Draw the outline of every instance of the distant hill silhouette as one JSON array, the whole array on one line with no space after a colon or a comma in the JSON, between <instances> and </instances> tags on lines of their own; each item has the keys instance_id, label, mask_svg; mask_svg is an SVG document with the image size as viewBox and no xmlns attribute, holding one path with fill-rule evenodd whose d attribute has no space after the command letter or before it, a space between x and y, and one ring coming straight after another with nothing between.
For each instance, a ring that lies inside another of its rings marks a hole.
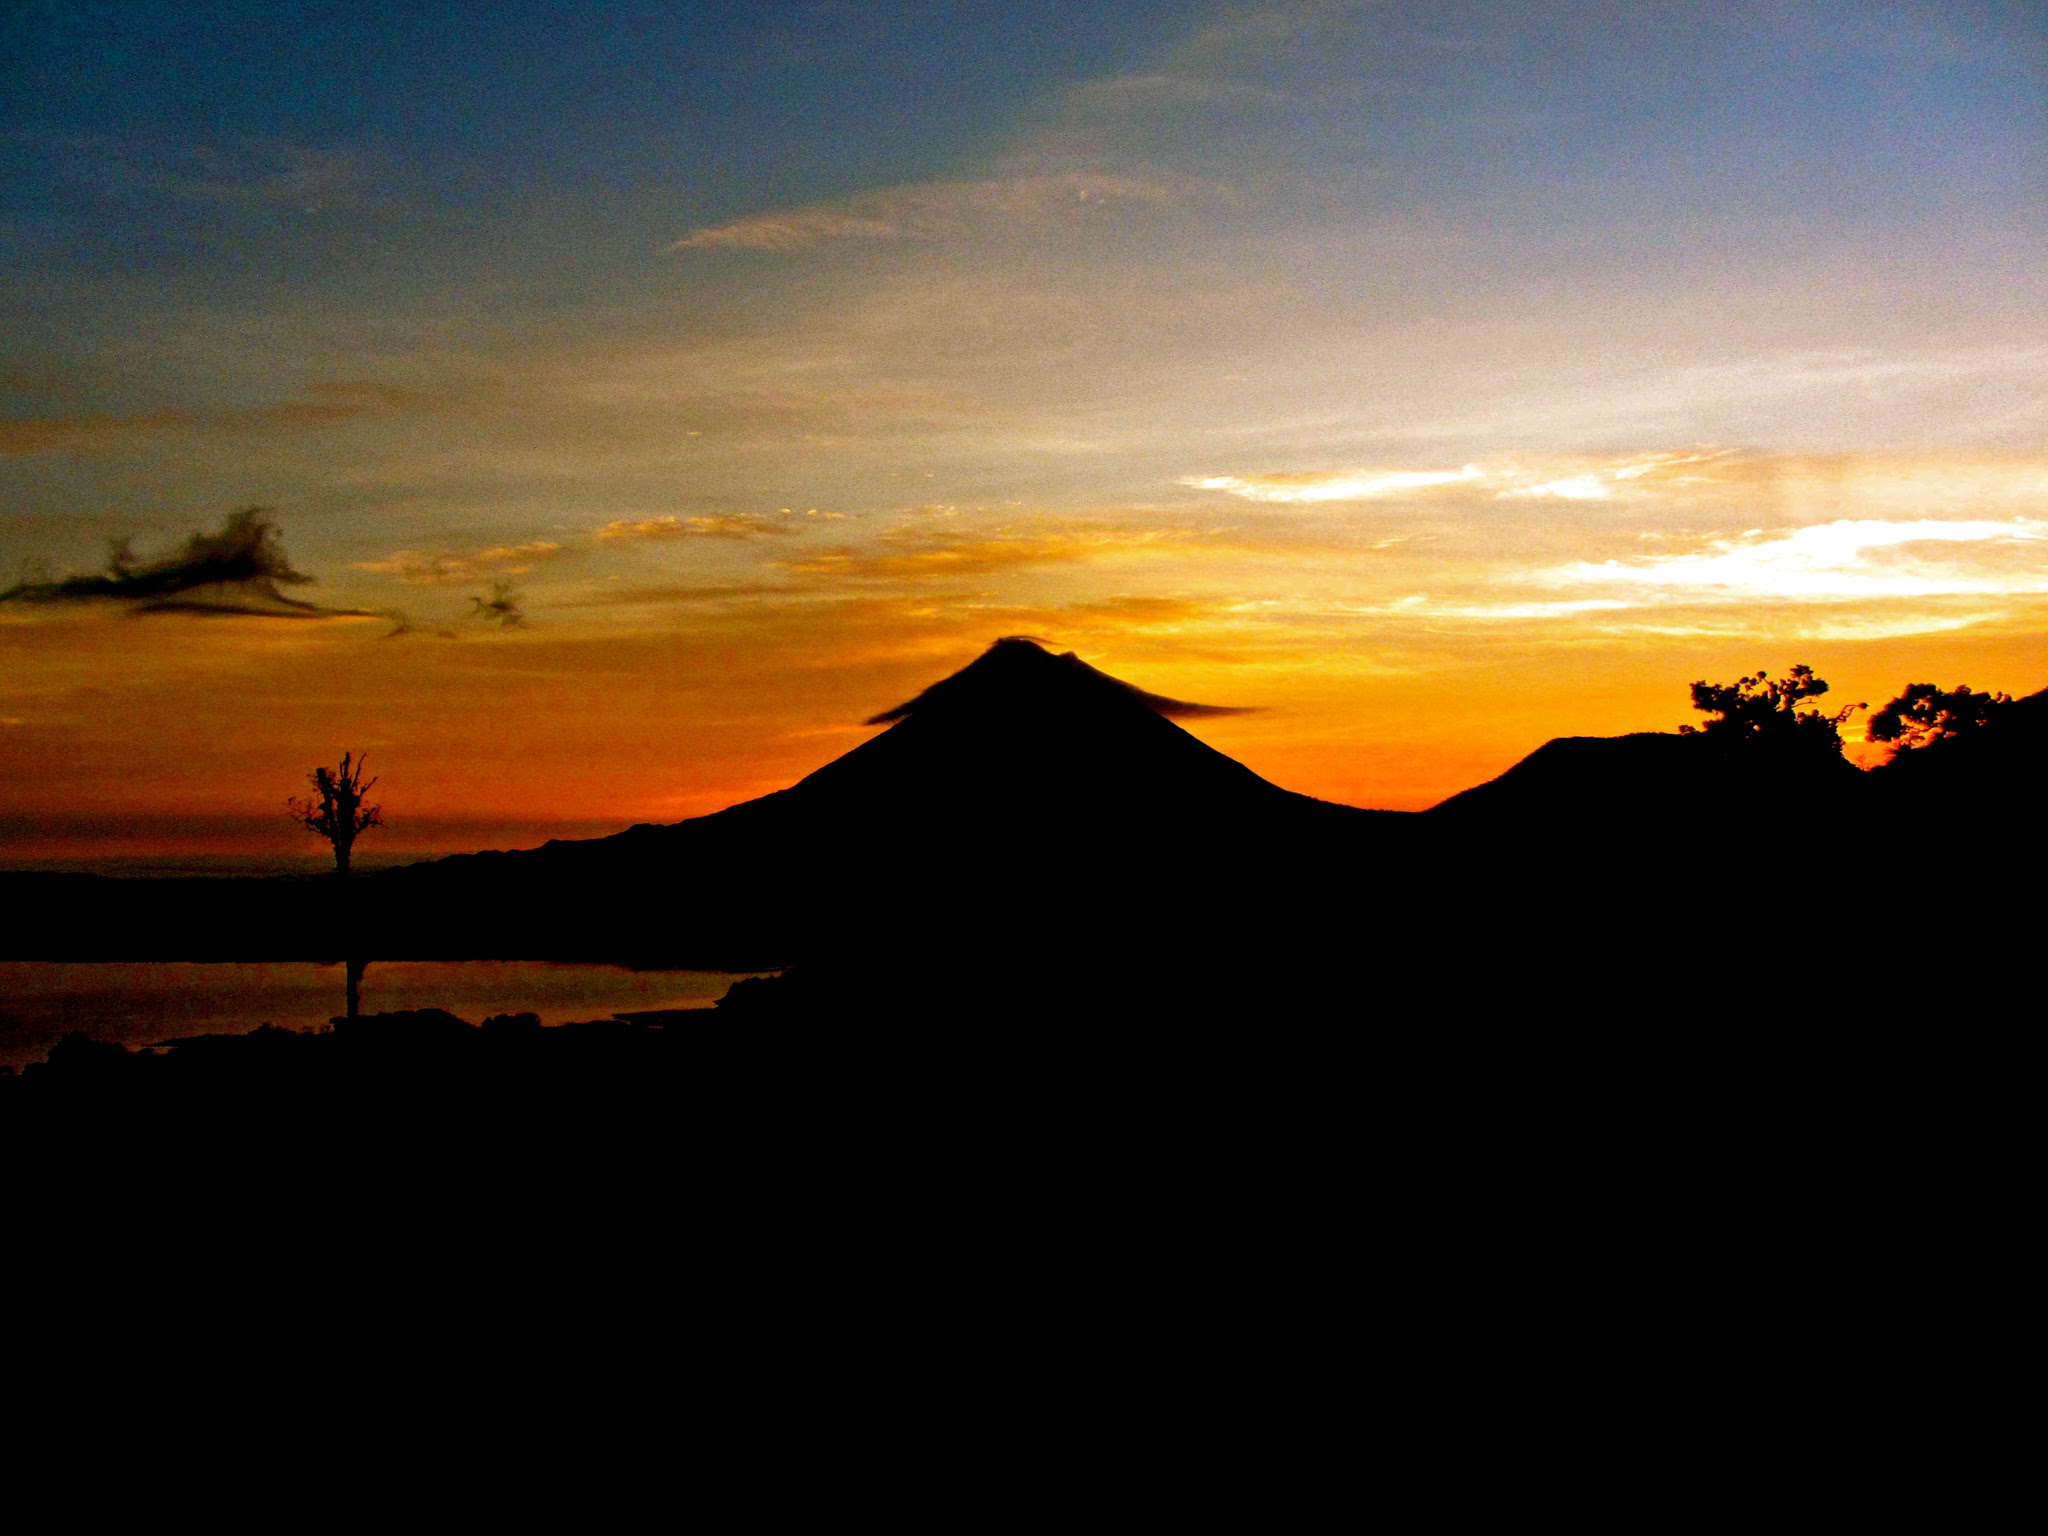
<instances>
[{"instance_id":1,"label":"distant hill silhouette","mask_svg":"<svg viewBox=\"0 0 2048 1536\"><path fill-rule=\"evenodd\" d=\"M1756 814L1791 803L1833 811L1857 794L1863 775L1842 756L1728 753L1703 737L1664 733L1635 733L1611 738L1573 737L1553 739L1493 780L1450 797L1425 813L1432 821L1463 831L1536 838L1638 836L1645 827L1696 824L1704 817Z\"/></svg>"},{"instance_id":2,"label":"distant hill silhouette","mask_svg":"<svg viewBox=\"0 0 2048 1536\"><path fill-rule=\"evenodd\" d=\"M1831 753L1720 750L1706 737L1659 733L1553 739L1491 781L1453 795L1423 814L1432 838L1504 840L1513 844L1576 842L1611 855L1648 835L1710 837L1714 828L1799 824L1809 836L1930 842L1949 834L1947 855L1959 852L1952 835L1960 825L1998 826L2001 837L2038 837L2048 817L2039 786L2048 758L2048 689L2005 705L1980 729L1897 755L1867 771Z\"/></svg>"}]
</instances>

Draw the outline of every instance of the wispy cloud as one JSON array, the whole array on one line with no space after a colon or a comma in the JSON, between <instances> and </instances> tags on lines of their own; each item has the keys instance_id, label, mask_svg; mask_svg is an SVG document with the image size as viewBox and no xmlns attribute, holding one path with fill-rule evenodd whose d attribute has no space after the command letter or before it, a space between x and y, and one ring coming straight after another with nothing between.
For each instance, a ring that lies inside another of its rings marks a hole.
<instances>
[{"instance_id":1,"label":"wispy cloud","mask_svg":"<svg viewBox=\"0 0 2048 1536\"><path fill-rule=\"evenodd\" d=\"M774 562L776 567L793 575L861 580L981 575L1023 567L1083 559L1087 551L1069 541L1050 536L1043 538L993 539L911 550L844 548L822 552L804 559Z\"/></svg>"},{"instance_id":2,"label":"wispy cloud","mask_svg":"<svg viewBox=\"0 0 2048 1536\"><path fill-rule=\"evenodd\" d=\"M1552 369L1524 373L1519 384L1475 391L1476 402L1443 400L1411 415L1402 432L1412 440L1558 437L1624 433L1652 441L1681 431L1695 440L1776 442L1780 444L1857 443L1875 450L1889 445L1878 424L1893 428L1908 422L1919 440L1963 446L1997 442L2031 448L2048 416L2048 392L2040 388L2048 349L2004 340L1989 344L1783 350L1761 346L1745 357L1669 362L1610 352L1594 370L1559 342Z\"/></svg>"},{"instance_id":3,"label":"wispy cloud","mask_svg":"<svg viewBox=\"0 0 2048 1536\"><path fill-rule=\"evenodd\" d=\"M414 585L434 585L469 581L485 575L517 575L527 573L538 563L562 557L566 552L562 544L552 541L533 541L516 545L498 546L466 553L401 550L377 560L356 562L354 568Z\"/></svg>"},{"instance_id":4,"label":"wispy cloud","mask_svg":"<svg viewBox=\"0 0 2048 1536\"><path fill-rule=\"evenodd\" d=\"M230 208L291 208L310 215L358 206L372 199L372 157L357 149L315 146L267 136L238 137L207 144L176 144L146 139L85 136L50 142L49 148L74 177L98 184L117 182L180 202Z\"/></svg>"},{"instance_id":5,"label":"wispy cloud","mask_svg":"<svg viewBox=\"0 0 2048 1536\"><path fill-rule=\"evenodd\" d=\"M203 411L173 408L118 415L96 413L65 417L0 420L0 454L22 454L112 446L141 437L168 432L283 432L340 424L360 418L398 414L423 408L433 397L417 391L370 382L354 381L314 384L306 392L309 397L233 411Z\"/></svg>"},{"instance_id":6,"label":"wispy cloud","mask_svg":"<svg viewBox=\"0 0 2048 1536\"><path fill-rule=\"evenodd\" d=\"M155 165L141 169L146 180L160 191L183 199L220 204L285 204L311 214L354 204L363 198L366 180L363 159L358 153L265 139L250 141L229 152L199 145L174 156L157 157Z\"/></svg>"},{"instance_id":7,"label":"wispy cloud","mask_svg":"<svg viewBox=\"0 0 2048 1536\"><path fill-rule=\"evenodd\" d=\"M1496 622L1566 618L1625 609L1633 605L1620 599L1584 599L1580 600L1489 603L1458 602L1420 605L1406 611L1416 616L1486 622Z\"/></svg>"},{"instance_id":8,"label":"wispy cloud","mask_svg":"<svg viewBox=\"0 0 2048 1536\"><path fill-rule=\"evenodd\" d=\"M879 546L836 548L803 559L773 562L776 567L792 575L814 579L833 578L854 581L922 581L987 575L1025 567L1061 564L1169 547L1189 536L1177 530L1103 530L1002 533L967 539L915 528L892 530Z\"/></svg>"},{"instance_id":9,"label":"wispy cloud","mask_svg":"<svg viewBox=\"0 0 2048 1536\"><path fill-rule=\"evenodd\" d=\"M1328 107L1337 96L1370 92L1373 69L1352 47L1370 25L1364 13L1378 8L1342 0L1287 0L1198 8L1210 14L1143 69L1077 82L1065 91L1057 118L1042 127L1033 146L1043 154L1087 157L1091 163L1171 161L1191 145L1229 136L1239 152L1284 128L1305 105ZM1307 58L1332 58L1349 54L1355 65L1343 71L1289 68Z\"/></svg>"},{"instance_id":10,"label":"wispy cloud","mask_svg":"<svg viewBox=\"0 0 2048 1536\"><path fill-rule=\"evenodd\" d=\"M1824 641L1861 642L1941 634L1998 623L2008 616L2001 611L1982 611L1972 613L1943 615L1915 614L1877 614L1830 617L1793 629L1793 637Z\"/></svg>"},{"instance_id":11,"label":"wispy cloud","mask_svg":"<svg viewBox=\"0 0 2048 1536\"><path fill-rule=\"evenodd\" d=\"M1699 551L1601 562L1578 562L1539 573L1538 580L1557 586L1634 587L1645 595L1670 594L1692 598L1781 599L1812 601L2048 593L2048 522L2025 519L1892 521L1846 519L1785 531L1757 531L1715 540Z\"/></svg>"},{"instance_id":12,"label":"wispy cloud","mask_svg":"<svg viewBox=\"0 0 2048 1536\"><path fill-rule=\"evenodd\" d=\"M1313 619L1395 619L1431 623L1438 621L1467 621L1481 623L1568 618L1632 608L1633 602L1616 598L1484 602L1439 598L1427 593L1414 593L1381 601L1353 601L1256 599L1231 605L1233 613Z\"/></svg>"},{"instance_id":13,"label":"wispy cloud","mask_svg":"<svg viewBox=\"0 0 2048 1536\"><path fill-rule=\"evenodd\" d=\"M1122 629L1137 629L1174 626L1210 614L1217 605L1211 600L1136 594L1120 594L1096 600L1077 602L1040 610L1038 626L1084 624Z\"/></svg>"},{"instance_id":14,"label":"wispy cloud","mask_svg":"<svg viewBox=\"0 0 2048 1536\"><path fill-rule=\"evenodd\" d=\"M1138 178L1090 173L1021 176L981 181L936 182L888 188L851 199L747 217L695 230L669 246L671 250L735 250L781 252L842 240L885 241L943 239L990 220L1035 220L1086 213L1093 208L1166 203L1172 195L1166 185Z\"/></svg>"},{"instance_id":15,"label":"wispy cloud","mask_svg":"<svg viewBox=\"0 0 2048 1536\"><path fill-rule=\"evenodd\" d=\"M763 598L788 598L795 591L788 583L738 582L734 583L677 583L606 589L587 596L550 603L552 609L597 609L678 606L740 602L750 603Z\"/></svg>"},{"instance_id":16,"label":"wispy cloud","mask_svg":"<svg viewBox=\"0 0 2048 1536\"><path fill-rule=\"evenodd\" d=\"M637 520L615 520L597 528L594 536L601 541L663 540L701 538L748 540L763 537L786 537L798 531L803 525L790 515L774 518L750 514L719 514L681 517L669 515Z\"/></svg>"},{"instance_id":17,"label":"wispy cloud","mask_svg":"<svg viewBox=\"0 0 2048 1536\"><path fill-rule=\"evenodd\" d=\"M1179 483L1196 489L1221 491L1252 501L1277 504L1305 504L1374 499L1402 493L1464 487L1488 490L1495 498L1603 499L1649 480L1676 478L1686 466L1702 465L1726 455L1717 450L1651 453L1601 459L1552 459L1465 465L1457 469L1355 469L1182 477Z\"/></svg>"},{"instance_id":18,"label":"wispy cloud","mask_svg":"<svg viewBox=\"0 0 2048 1536\"><path fill-rule=\"evenodd\" d=\"M1576 472L1545 479L1547 471L1541 467L1495 471L1493 478L1517 481L1494 492L1500 499L1545 498L1600 501L1633 484L1652 479L1695 479L1699 476L1681 476L1677 473L1688 466L1705 464L1726 456L1717 450L1685 453L1663 452L1590 465Z\"/></svg>"},{"instance_id":19,"label":"wispy cloud","mask_svg":"<svg viewBox=\"0 0 2048 1536\"><path fill-rule=\"evenodd\" d=\"M1481 470L1469 465L1457 470L1398 470L1380 469L1321 472L1284 472L1234 476L1224 475L1183 477L1178 483L1198 489L1221 491L1254 501L1270 503L1312 503L1376 498L1394 492L1468 483L1486 478Z\"/></svg>"}]
</instances>

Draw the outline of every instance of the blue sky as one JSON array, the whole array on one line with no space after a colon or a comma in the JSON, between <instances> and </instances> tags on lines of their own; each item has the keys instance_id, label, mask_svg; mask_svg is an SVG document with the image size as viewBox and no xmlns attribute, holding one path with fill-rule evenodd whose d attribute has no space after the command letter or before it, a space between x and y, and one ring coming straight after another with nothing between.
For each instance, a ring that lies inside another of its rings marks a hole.
<instances>
[{"instance_id":1,"label":"blue sky","mask_svg":"<svg viewBox=\"0 0 2048 1536\"><path fill-rule=\"evenodd\" d=\"M0 206L27 341L74 397L113 393L106 371L65 361L101 327L120 332L154 311L306 302L511 324L642 324L677 296L719 314L811 277L757 262L664 261L669 240L734 219L926 182L1040 171L1181 179L1229 191L1172 239L1239 271L1301 264L1344 297L1380 292L1499 307L1678 291L1733 278L1766 289L1840 270L1833 311L1844 324L1891 315L1901 297L1979 316L2038 301L2038 245L2048 24L2026 4L1431 4L1234 6L1045 4L509 5L12 5L0 123L12 168ZM1351 257L1348 225L1393 217L1457 240L1454 261ZM1953 272L1960 294L1898 266L1919 260Z\"/></svg>"}]
</instances>

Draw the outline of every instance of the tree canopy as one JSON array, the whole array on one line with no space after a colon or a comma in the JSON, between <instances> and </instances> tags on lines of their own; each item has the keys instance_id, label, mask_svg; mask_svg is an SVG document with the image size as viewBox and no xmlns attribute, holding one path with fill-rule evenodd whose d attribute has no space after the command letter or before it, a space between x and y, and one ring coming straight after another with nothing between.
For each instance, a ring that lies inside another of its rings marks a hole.
<instances>
[{"instance_id":1,"label":"tree canopy","mask_svg":"<svg viewBox=\"0 0 2048 1536\"><path fill-rule=\"evenodd\" d=\"M1732 684L1713 684L1700 679L1689 686L1693 707L1709 717L1700 725L1681 724L1679 734L1699 737L1718 746L1746 750L1787 751L1840 757L1844 751L1840 727L1864 703L1849 705L1832 713L1801 705L1830 691L1829 684L1806 665L1794 664L1783 678L1772 679L1766 671L1742 677Z\"/></svg>"},{"instance_id":2,"label":"tree canopy","mask_svg":"<svg viewBox=\"0 0 2048 1536\"><path fill-rule=\"evenodd\" d=\"M1930 683L1914 683L1872 715L1867 726L1868 740L1890 745L1892 758L1928 747L1936 742L1966 735L1988 725L2002 707L2013 702L2007 693L1974 692L1965 685L1944 691Z\"/></svg>"}]
</instances>

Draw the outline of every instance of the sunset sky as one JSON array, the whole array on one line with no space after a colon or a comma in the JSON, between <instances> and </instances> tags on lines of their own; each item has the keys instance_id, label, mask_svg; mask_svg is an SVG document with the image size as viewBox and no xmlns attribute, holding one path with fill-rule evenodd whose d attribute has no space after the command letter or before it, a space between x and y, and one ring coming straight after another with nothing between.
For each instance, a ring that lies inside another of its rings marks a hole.
<instances>
[{"instance_id":1,"label":"sunset sky","mask_svg":"<svg viewBox=\"0 0 2048 1536\"><path fill-rule=\"evenodd\" d=\"M1675 728L1691 681L1810 662L1848 704L1921 680L2029 693L2048 686L2048 13L2035 0L1380 3L495 3L0 0L0 557L0 839L0 861L232 851L318 863L282 810L312 764L367 751L388 819L361 855L512 845L694 815L782 786L874 734L858 723L1020 632L1160 694L1259 710L1186 724L1282 786L1355 804L1417 809L1498 773L1552 736ZM143 571L252 505L270 509L290 580L190 589L169 605L87 589L118 539Z\"/></svg>"}]
</instances>

